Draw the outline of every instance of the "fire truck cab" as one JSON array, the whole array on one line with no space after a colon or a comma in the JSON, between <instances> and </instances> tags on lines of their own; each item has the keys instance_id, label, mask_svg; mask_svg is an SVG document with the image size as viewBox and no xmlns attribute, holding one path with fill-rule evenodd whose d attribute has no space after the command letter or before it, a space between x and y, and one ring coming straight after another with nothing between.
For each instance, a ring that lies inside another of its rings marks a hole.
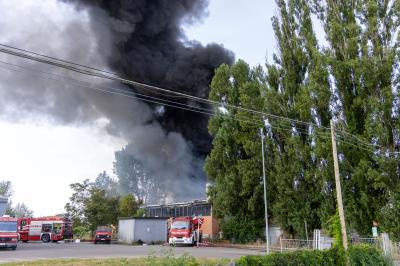
<instances>
[{"instance_id":1,"label":"fire truck cab","mask_svg":"<svg viewBox=\"0 0 400 266\"><path fill-rule=\"evenodd\" d=\"M15 251L17 247L18 237L17 227L18 219L9 217L2 216L4 217L0 217L0 247L5 248L10 248Z\"/></svg>"},{"instance_id":2,"label":"fire truck cab","mask_svg":"<svg viewBox=\"0 0 400 266\"><path fill-rule=\"evenodd\" d=\"M33 241L41 241L45 243L52 241L56 242L72 236L72 223L61 217L55 216L50 217L32 218L18 218L18 231L20 236L20 240L24 242Z\"/></svg>"},{"instance_id":3,"label":"fire truck cab","mask_svg":"<svg viewBox=\"0 0 400 266\"><path fill-rule=\"evenodd\" d=\"M203 222L203 218L199 217L191 217L178 217L172 220L169 231L169 244L172 245L178 244L191 245L196 245L196 243L201 242L202 234L201 230L200 230L202 222Z\"/></svg>"}]
</instances>

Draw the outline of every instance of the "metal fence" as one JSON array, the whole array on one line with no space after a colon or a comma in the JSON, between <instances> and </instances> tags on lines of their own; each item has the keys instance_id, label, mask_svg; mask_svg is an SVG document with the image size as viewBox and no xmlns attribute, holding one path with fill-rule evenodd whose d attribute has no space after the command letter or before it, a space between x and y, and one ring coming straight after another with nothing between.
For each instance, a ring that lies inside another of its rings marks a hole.
<instances>
[{"instance_id":1,"label":"metal fence","mask_svg":"<svg viewBox=\"0 0 400 266\"><path fill-rule=\"evenodd\" d=\"M353 245L364 244L370 245L375 247L379 249L382 248L382 239L377 237L373 238L359 237L355 238L351 238L349 239L349 243Z\"/></svg>"},{"instance_id":2,"label":"metal fence","mask_svg":"<svg viewBox=\"0 0 400 266\"><path fill-rule=\"evenodd\" d=\"M310 250L315 249L316 245L316 241L312 240L296 239L283 239L281 238L279 242L280 246L279 247L280 252L286 252L290 251L306 249Z\"/></svg>"},{"instance_id":3,"label":"metal fence","mask_svg":"<svg viewBox=\"0 0 400 266\"><path fill-rule=\"evenodd\" d=\"M379 250L381 251L384 256L389 257L395 260L400 260L400 242L392 242L390 239L388 234L384 233L379 236L380 237L370 238L354 238L350 239L350 243L353 245L361 244L365 244L373 246Z\"/></svg>"},{"instance_id":4,"label":"metal fence","mask_svg":"<svg viewBox=\"0 0 400 266\"><path fill-rule=\"evenodd\" d=\"M333 239L322 235L318 230L314 231L314 236L312 240L298 239L286 239L281 237L276 245L272 246L270 250L277 252L287 252L299 250L320 250L328 248L332 246ZM359 245L361 244L374 246L376 248L385 256L394 260L395 261L400 261L400 242L392 242L389 238L389 234L383 233L378 237L371 238L367 237L357 237L349 238L349 243L352 245Z\"/></svg>"},{"instance_id":5,"label":"metal fence","mask_svg":"<svg viewBox=\"0 0 400 266\"><path fill-rule=\"evenodd\" d=\"M392 258L396 260L400 260L400 242L394 242L396 243L392 243L391 248L392 246L391 252Z\"/></svg>"},{"instance_id":6,"label":"metal fence","mask_svg":"<svg viewBox=\"0 0 400 266\"><path fill-rule=\"evenodd\" d=\"M281 238L279 243L279 247L274 248L283 251L281 252L303 249L315 250L318 249L325 249L330 247L333 240L328 238L328 239L322 237L317 240L293 239L285 239ZM353 245L363 244L370 245L382 250L384 249L383 247L382 238L359 238L355 239L349 239L349 243ZM400 255L400 242L393 244L395 249L398 250Z\"/></svg>"}]
</instances>

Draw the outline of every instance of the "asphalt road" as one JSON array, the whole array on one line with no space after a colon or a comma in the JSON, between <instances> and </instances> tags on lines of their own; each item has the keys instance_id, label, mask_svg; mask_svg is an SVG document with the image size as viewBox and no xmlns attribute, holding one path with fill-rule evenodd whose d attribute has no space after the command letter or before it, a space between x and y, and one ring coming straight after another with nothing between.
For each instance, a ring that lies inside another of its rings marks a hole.
<instances>
[{"instance_id":1,"label":"asphalt road","mask_svg":"<svg viewBox=\"0 0 400 266\"><path fill-rule=\"evenodd\" d=\"M95 245L91 243L41 243L20 243L16 251L0 249L0 263L9 262L13 262L44 259L71 258L124 258L145 257L151 254L161 255L171 247L165 246L132 246L116 244L106 245L108 244L101 244ZM208 247L172 247L173 253L178 256L187 253L195 257L220 258L229 258L227 259L237 258L246 255L256 255L261 253L255 250L238 249L234 248Z\"/></svg>"}]
</instances>

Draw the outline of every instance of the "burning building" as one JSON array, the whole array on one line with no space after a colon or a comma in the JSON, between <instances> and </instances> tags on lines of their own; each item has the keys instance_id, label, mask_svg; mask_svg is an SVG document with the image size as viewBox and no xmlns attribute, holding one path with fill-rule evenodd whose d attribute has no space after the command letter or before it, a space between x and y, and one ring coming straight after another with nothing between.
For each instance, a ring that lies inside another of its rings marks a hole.
<instances>
[{"instance_id":1,"label":"burning building","mask_svg":"<svg viewBox=\"0 0 400 266\"><path fill-rule=\"evenodd\" d=\"M199 216L199 215L204 217L204 223L202 226L202 230L204 238L211 238L218 237L219 229L218 223L215 217L212 216L212 205L206 200L194 200L196 201L178 203L174 203L155 205L148 205L144 207L146 217L167 217L174 218L172 217L193 216Z\"/></svg>"}]
</instances>

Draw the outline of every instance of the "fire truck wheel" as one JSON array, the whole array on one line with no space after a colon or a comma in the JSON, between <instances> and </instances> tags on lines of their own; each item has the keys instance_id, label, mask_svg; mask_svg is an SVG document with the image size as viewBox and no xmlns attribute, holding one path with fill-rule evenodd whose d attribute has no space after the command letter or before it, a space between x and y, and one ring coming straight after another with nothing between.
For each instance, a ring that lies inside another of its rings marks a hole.
<instances>
[{"instance_id":1,"label":"fire truck wheel","mask_svg":"<svg viewBox=\"0 0 400 266\"><path fill-rule=\"evenodd\" d=\"M43 234L41 238L42 242L46 243L50 242L50 235L48 234Z\"/></svg>"},{"instance_id":2,"label":"fire truck wheel","mask_svg":"<svg viewBox=\"0 0 400 266\"><path fill-rule=\"evenodd\" d=\"M28 240L24 240L21 242L26 243L28 242Z\"/></svg>"}]
</instances>

